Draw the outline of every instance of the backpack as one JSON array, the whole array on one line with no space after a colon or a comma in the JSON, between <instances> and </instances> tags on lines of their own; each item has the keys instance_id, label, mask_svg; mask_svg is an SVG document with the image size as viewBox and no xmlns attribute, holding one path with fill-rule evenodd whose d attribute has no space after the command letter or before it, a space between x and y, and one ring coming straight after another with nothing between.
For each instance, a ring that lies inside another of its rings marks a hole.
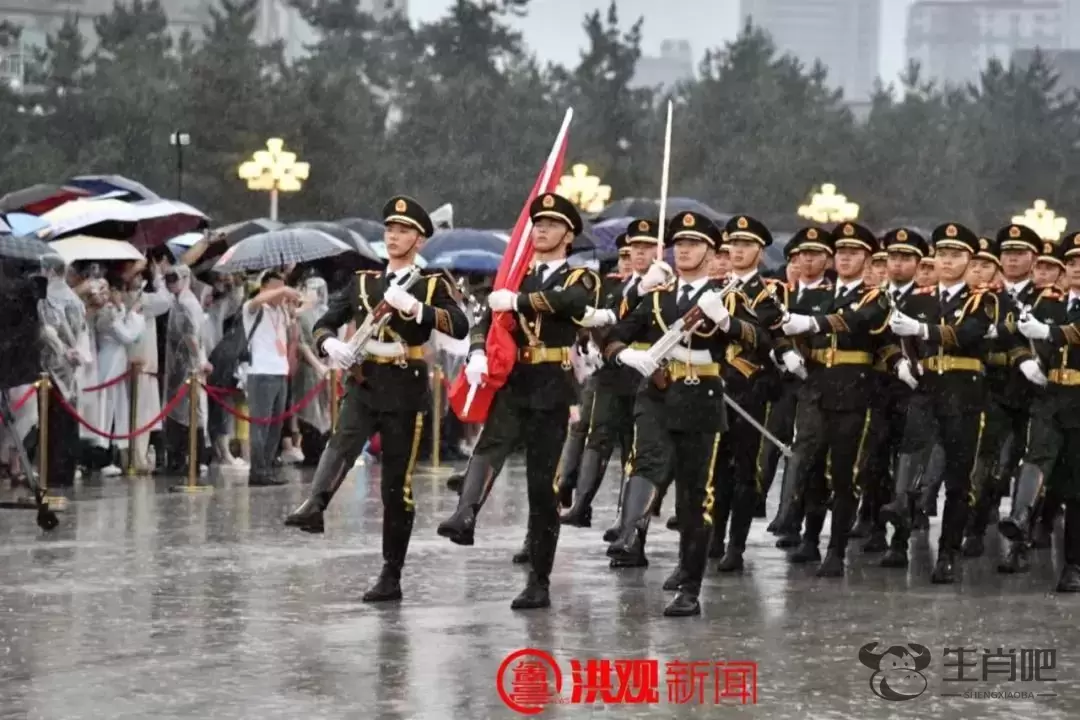
<instances>
[{"instance_id":1,"label":"backpack","mask_svg":"<svg viewBox=\"0 0 1080 720\"><path fill-rule=\"evenodd\" d=\"M250 332L245 333L241 310L236 321L231 326L217 345L211 352L208 359L213 368L208 379L210 386L224 389L233 390L240 388L240 368L250 363L250 343L253 335L263 318L264 311L261 307L257 312Z\"/></svg>"}]
</instances>

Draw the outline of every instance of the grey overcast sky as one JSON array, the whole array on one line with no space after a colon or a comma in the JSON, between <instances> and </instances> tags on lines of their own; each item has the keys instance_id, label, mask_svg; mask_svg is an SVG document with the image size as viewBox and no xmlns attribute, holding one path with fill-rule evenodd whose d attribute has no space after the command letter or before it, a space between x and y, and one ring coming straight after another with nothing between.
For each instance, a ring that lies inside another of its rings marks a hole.
<instances>
[{"instance_id":1,"label":"grey overcast sky","mask_svg":"<svg viewBox=\"0 0 1080 720\"><path fill-rule=\"evenodd\" d=\"M739 0L617 0L621 19L628 24L644 14L644 48L647 54L658 54L660 44L664 39L684 38L691 42L695 55L699 60L707 48L719 45L735 37L739 24ZM580 19L593 10L606 10L609 0L532 0L528 17L517 22L528 44L541 60L569 64L575 63L585 40ZM904 67L904 39L907 6L914 0L882 0L882 28L879 75L888 82L894 81ZM409 12L413 19L427 21L438 19L452 4L452 0L409 0ZM836 41L824 37L823 42Z\"/></svg>"}]
</instances>

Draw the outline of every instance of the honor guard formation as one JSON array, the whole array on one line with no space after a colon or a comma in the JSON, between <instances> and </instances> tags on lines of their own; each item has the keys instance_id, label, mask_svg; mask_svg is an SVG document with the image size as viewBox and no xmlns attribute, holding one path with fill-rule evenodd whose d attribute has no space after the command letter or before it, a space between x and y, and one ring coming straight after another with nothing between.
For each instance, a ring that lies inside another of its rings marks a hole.
<instances>
[{"instance_id":1,"label":"honor guard formation","mask_svg":"<svg viewBox=\"0 0 1080 720\"><path fill-rule=\"evenodd\" d=\"M566 252L584 224L571 201L547 192L530 204L534 264L517 291L494 290L482 317L472 328L444 276L420 272L415 255L433 227L425 210L409 197L394 197L384 208L389 263L385 271L361 271L332 302L314 331L320 353L348 373L339 423L318 465L309 497L285 522L308 532L323 532L323 513L371 434L382 433L383 569L364 601L397 601L415 514L411 480L429 389L421 347L434 331L471 341L465 376L471 386L481 386L490 373L484 344L493 321L508 317L518 356L507 379L496 395L459 487L458 507L436 530L456 545L473 545L485 502L512 451L523 449L529 512L524 545L512 561L530 567L526 586L512 604L513 609L546 608L561 527L591 528L593 504L617 444L621 471L617 517L604 533L611 568L646 567L649 526L674 486L674 514L666 524L679 532L678 562L662 586L673 595L665 616L700 615L699 596L712 558L719 573L743 572L749 526L765 515L765 498L781 466L780 508L768 527L792 564L815 564L820 578L841 578L855 540L861 553L879 553L883 574L907 568L910 535L927 529L942 487L945 495L932 584L957 583L959 563L984 556L987 533L1000 532L1007 544L998 572L1027 572L1032 548L1049 548L1057 515L1064 513L1064 567L1055 590L1067 594L1080 589L1080 232L1048 244L1028 227L1013 224L985 237L956 222L940 225L927 238L912 228L894 228L880 236L856 222L800 229L784 247L788 274L783 280L763 276L759 265L773 238L765 224L747 215L734 216L723 226L696 212L681 212L662 225L655 218L634 219L619 238L619 272L601 278L590 269L569 267ZM583 360L594 371L578 383L573 367ZM336 332L351 321L359 328L347 343ZM1008 515L997 516L1003 497L1012 497ZM663 259L664 242L672 252L672 265ZM574 405L581 416L570 428Z\"/></svg>"}]
</instances>

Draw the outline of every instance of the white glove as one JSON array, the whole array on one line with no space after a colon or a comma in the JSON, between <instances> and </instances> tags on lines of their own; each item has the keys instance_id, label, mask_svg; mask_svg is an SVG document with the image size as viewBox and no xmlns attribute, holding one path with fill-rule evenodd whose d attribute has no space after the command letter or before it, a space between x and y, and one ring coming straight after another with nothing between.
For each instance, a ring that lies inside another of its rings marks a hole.
<instances>
[{"instance_id":1,"label":"white glove","mask_svg":"<svg viewBox=\"0 0 1080 720\"><path fill-rule=\"evenodd\" d=\"M481 384L484 376L488 373L488 366L486 356L483 352L476 351L470 356L465 369L465 375L468 383L473 386L477 386Z\"/></svg>"},{"instance_id":2,"label":"white glove","mask_svg":"<svg viewBox=\"0 0 1080 720\"><path fill-rule=\"evenodd\" d=\"M354 356L348 344L334 337L329 337L322 343L322 352L327 356L330 361L332 366L339 369L347 369L352 365Z\"/></svg>"},{"instance_id":3,"label":"white glove","mask_svg":"<svg viewBox=\"0 0 1080 720\"><path fill-rule=\"evenodd\" d=\"M1018 323L1018 328L1023 336L1029 339L1036 340L1044 340L1050 337L1050 326L1029 316Z\"/></svg>"},{"instance_id":4,"label":"white glove","mask_svg":"<svg viewBox=\"0 0 1080 720\"><path fill-rule=\"evenodd\" d=\"M987 332L984 336L985 339L997 339L998 335L997 326L992 323L988 328Z\"/></svg>"},{"instance_id":5,"label":"white glove","mask_svg":"<svg viewBox=\"0 0 1080 720\"><path fill-rule=\"evenodd\" d=\"M889 322L890 328L894 334L903 337L926 337L926 325L898 311L894 311L891 316Z\"/></svg>"},{"instance_id":6,"label":"white glove","mask_svg":"<svg viewBox=\"0 0 1080 720\"><path fill-rule=\"evenodd\" d=\"M583 357L587 367L595 370L603 366L603 357L598 347L590 341L588 344Z\"/></svg>"},{"instance_id":7,"label":"white glove","mask_svg":"<svg viewBox=\"0 0 1080 720\"><path fill-rule=\"evenodd\" d=\"M399 285L393 284L385 291L383 299L394 308L407 315L413 315L418 308L420 301Z\"/></svg>"},{"instance_id":8,"label":"white glove","mask_svg":"<svg viewBox=\"0 0 1080 720\"><path fill-rule=\"evenodd\" d=\"M698 299L697 304L701 309L703 313L719 327L721 331L727 331L730 326L730 315L725 306L724 299L720 292L715 290L706 290Z\"/></svg>"},{"instance_id":9,"label":"white glove","mask_svg":"<svg viewBox=\"0 0 1080 720\"><path fill-rule=\"evenodd\" d=\"M914 374L911 362L906 358L899 360L896 366L896 371L897 377L912 389L916 389L918 385L918 381Z\"/></svg>"},{"instance_id":10,"label":"white glove","mask_svg":"<svg viewBox=\"0 0 1080 720\"><path fill-rule=\"evenodd\" d=\"M634 369L642 375L649 378L658 368L658 364L651 356L648 351L629 348L620 351L616 358L620 363Z\"/></svg>"},{"instance_id":11,"label":"white glove","mask_svg":"<svg viewBox=\"0 0 1080 720\"><path fill-rule=\"evenodd\" d=\"M612 325L616 323L617 319L614 311L605 309L597 309L590 306L586 310L586 312L581 322L582 326L589 328L602 327Z\"/></svg>"},{"instance_id":12,"label":"white glove","mask_svg":"<svg viewBox=\"0 0 1080 720\"><path fill-rule=\"evenodd\" d=\"M809 333L815 333L819 331L818 325L814 318L806 315L792 314L784 322L781 327L785 335L799 335Z\"/></svg>"},{"instance_id":13,"label":"white glove","mask_svg":"<svg viewBox=\"0 0 1080 720\"><path fill-rule=\"evenodd\" d=\"M1033 359L1028 359L1020 363L1019 368L1026 378L1032 383L1041 387L1045 387L1048 381L1037 361Z\"/></svg>"},{"instance_id":14,"label":"white glove","mask_svg":"<svg viewBox=\"0 0 1080 720\"><path fill-rule=\"evenodd\" d=\"M666 284L674 276L674 272L670 266L662 260L657 260L652 263L648 270L643 276L641 281L639 287L642 292L649 292Z\"/></svg>"},{"instance_id":15,"label":"white glove","mask_svg":"<svg viewBox=\"0 0 1080 720\"><path fill-rule=\"evenodd\" d=\"M491 310L495 312L504 312L517 310L517 293L509 290L494 290L488 297L488 304Z\"/></svg>"},{"instance_id":16,"label":"white glove","mask_svg":"<svg viewBox=\"0 0 1080 720\"><path fill-rule=\"evenodd\" d=\"M784 368L788 372L804 380L808 377L804 358L797 352L793 350L786 350L781 358Z\"/></svg>"}]
</instances>

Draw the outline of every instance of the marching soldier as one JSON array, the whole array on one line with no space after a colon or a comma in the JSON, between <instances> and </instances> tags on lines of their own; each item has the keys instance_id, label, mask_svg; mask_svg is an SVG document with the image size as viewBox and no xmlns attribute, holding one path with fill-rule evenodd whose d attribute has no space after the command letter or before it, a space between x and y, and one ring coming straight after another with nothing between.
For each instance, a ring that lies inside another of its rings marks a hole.
<instances>
[{"instance_id":1,"label":"marching soldier","mask_svg":"<svg viewBox=\"0 0 1080 720\"><path fill-rule=\"evenodd\" d=\"M767 490L763 473L767 441L760 431L741 417L733 419L721 447L718 462L731 469L730 474L719 467L713 473L720 479L714 508L712 548L709 556L721 556L718 571L731 572L743 569L746 539L760 500ZM747 323L754 323L767 332L778 332L784 317L780 307L787 302L785 286L780 281L760 277L759 267L764 249L773 243L772 235L763 223L748 215L739 215L730 219L724 229L723 246L727 248L731 267L730 280L736 283L737 291L727 295L726 308L729 314ZM728 342L724 366L725 392L762 425L768 422L773 402L780 394L780 377L770 358L771 343L755 343L753 347L744 347L739 339ZM729 513L731 517L730 542L725 546L725 531Z\"/></svg>"},{"instance_id":2,"label":"marching soldier","mask_svg":"<svg viewBox=\"0 0 1080 720\"><path fill-rule=\"evenodd\" d=\"M917 287L932 287L937 284L937 276L936 261L934 255L934 247L931 243L930 248L930 254L920 260L915 280Z\"/></svg>"},{"instance_id":3,"label":"marching soldier","mask_svg":"<svg viewBox=\"0 0 1080 720\"><path fill-rule=\"evenodd\" d=\"M874 354L887 324L890 307L877 288L868 287L863 280L865 267L879 243L871 230L852 222L837 226L831 237L837 275L837 289L827 312L814 315L792 315L783 322L783 330L788 336L812 333L810 373L799 404L796 435L797 473L795 480L804 490L806 525L802 543L790 560L796 563L819 562L818 577L843 577L849 531L855 518L858 483L870 426L870 409L877 387ZM823 562L817 545L827 510L830 489L823 476L809 471L827 456L832 494L832 521L830 543Z\"/></svg>"},{"instance_id":4,"label":"marching soldier","mask_svg":"<svg viewBox=\"0 0 1080 720\"><path fill-rule=\"evenodd\" d=\"M484 347L493 312L514 312L517 322L513 332L520 352L505 386L497 392L464 479L456 512L438 526L438 533L459 545L473 545L476 516L488 497L496 470L520 441L524 441L529 512L527 535L531 569L526 589L511 602L512 610L549 607L549 581L559 536L558 489L558 464L567 432L570 408L577 400L569 356L588 307L599 303L600 279L589 269L567 267L566 255L575 235L582 231L582 221L573 203L561 196L547 192L535 199L529 209L533 224L532 239L535 250L533 271L523 281L520 292L496 290L488 298L490 310L471 334L472 344L465 374L471 384L479 385L488 371Z\"/></svg>"},{"instance_id":5,"label":"marching soldier","mask_svg":"<svg viewBox=\"0 0 1080 720\"><path fill-rule=\"evenodd\" d=\"M824 475L824 461L811 466L805 452L801 453L798 441L799 414L806 392L806 380L808 376L806 361L810 351L807 339L795 337L777 340L775 353L788 374L797 379L794 389L795 398L792 402L792 434L795 438L792 457L786 460L782 480L780 505L771 529L778 537L777 548L796 548L802 543L801 531L804 517L803 490L802 483L809 473ZM788 243L796 246L788 251L799 265L799 280L791 292L792 300L789 310L796 313L811 315L827 312L835 296L835 286L827 275L834 253L829 231L814 227L800 229Z\"/></svg>"},{"instance_id":6,"label":"marching soldier","mask_svg":"<svg viewBox=\"0 0 1080 720\"><path fill-rule=\"evenodd\" d=\"M1050 489L1065 502L1064 565L1057 587L1057 592L1080 593L1080 471L1080 338L1080 233L1073 233L1062 239L1056 254L1065 264L1065 281L1069 289L1065 294L1052 287L1043 289L1030 313L1019 321L1019 330L1027 338L1036 341L1049 369L1047 390L1036 396L1031 405L1029 446L1017 478L1014 504L1010 515L999 523L1000 532L1015 545L1025 542L1034 505L1047 479L1054 487Z\"/></svg>"},{"instance_id":7,"label":"marching soldier","mask_svg":"<svg viewBox=\"0 0 1080 720\"><path fill-rule=\"evenodd\" d=\"M1045 385L1046 379L1031 351L1016 331L1016 322L1035 302L1038 294L1030 278L1034 262L1042 247L1042 240L1035 231L1025 226L1012 224L998 231L995 243L981 243L991 246L977 256L989 255L994 261L993 270L1000 268L1004 278L1004 287L998 294L999 322L991 327L988 340L987 369L986 379L988 394L985 428L975 477L975 501L962 550L964 557L980 557L984 551L984 535L992 513L1003 494L1008 492L1010 481L1024 455L1026 448L1030 399L1033 393L1032 383ZM1022 564L1022 558L1012 554L1005 566ZM998 255L994 256L995 245Z\"/></svg>"},{"instance_id":8,"label":"marching soldier","mask_svg":"<svg viewBox=\"0 0 1080 720\"><path fill-rule=\"evenodd\" d=\"M401 286L419 272L414 259L434 227L426 211L414 199L398 195L383 206L388 262L386 270L357 272L344 292L333 295L327 311L313 329L317 352L349 372L338 425L321 456L308 499L286 519L286 524L312 533L323 533L323 513L370 437L379 432L382 439L383 569L375 585L362 596L365 602L401 600L400 578L415 518L412 478L424 417L430 406L428 373L422 348L434 330L460 340L468 335L468 321L445 278L438 274L424 275L407 290ZM356 350L336 337L337 330L351 320L360 325L384 299L394 312L386 326L362 350L365 360L358 366L353 366Z\"/></svg>"},{"instance_id":9,"label":"marching soldier","mask_svg":"<svg viewBox=\"0 0 1080 720\"><path fill-rule=\"evenodd\" d=\"M970 262L979 250L979 237L966 227L952 223L940 226L933 231L938 285L915 292L901 308L894 309L888 325L899 344L905 337L913 340L915 356L905 356L899 346L892 352L898 377L917 388L916 396L923 402L923 411L936 420L933 437L922 440L938 441L945 452L943 472L946 498L937 560L930 581L937 583L955 583L955 557L960 548L967 520L971 479L984 427L985 392L983 352L989 327L998 322L997 297L980 289L969 288L964 281ZM898 499L914 483L914 477L897 478Z\"/></svg>"},{"instance_id":10,"label":"marching soldier","mask_svg":"<svg viewBox=\"0 0 1080 720\"><path fill-rule=\"evenodd\" d=\"M630 367L649 380L638 394L635 416L635 446L623 517L623 533L634 534L643 545L656 488L667 483L673 469L680 509L680 564L684 577L674 600L663 610L666 616L700 615L699 593L707 559L714 494L714 470L722 431L726 424L721 367L729 341L737 338L747 349L767 340L763 332L755 326L730 316L722 293L708 275L708 261L721 240L720 230L704 215L685 211L674 216L667 234L674 246L676 268L680 279L650 294L612 329L604 353L606 360ZM654 343L697 306L701 311L701 324L694 326L679 345L671 351L663 371L658 374L659 360L649 350L632 348L634 342Z\"/></svg>"},{"instance_id":11,"label":"marching soldier","mask_svg":"<svg viewBox=\"0 0 1080 720\"><path fill-rule=\"evenodd\" d=\"M561 521L566 524L585 528L591 526L592 502L599 488L616 440L620 443L624 469L628 461L633 437L634 399L641 379L632 369L608 364L596 372L596 391L593 397L585 449L573 505ZM632 275L619 285L612 288L605 304L589 313L584 325L595 329L600 347L606 345L601 328L609 328L635 308L642 296L665 282L667 276L661 267L654 268L658 244L657 221L637 218L628 225L624 241L630 251Z\"/></svg>"}]
</instances>

